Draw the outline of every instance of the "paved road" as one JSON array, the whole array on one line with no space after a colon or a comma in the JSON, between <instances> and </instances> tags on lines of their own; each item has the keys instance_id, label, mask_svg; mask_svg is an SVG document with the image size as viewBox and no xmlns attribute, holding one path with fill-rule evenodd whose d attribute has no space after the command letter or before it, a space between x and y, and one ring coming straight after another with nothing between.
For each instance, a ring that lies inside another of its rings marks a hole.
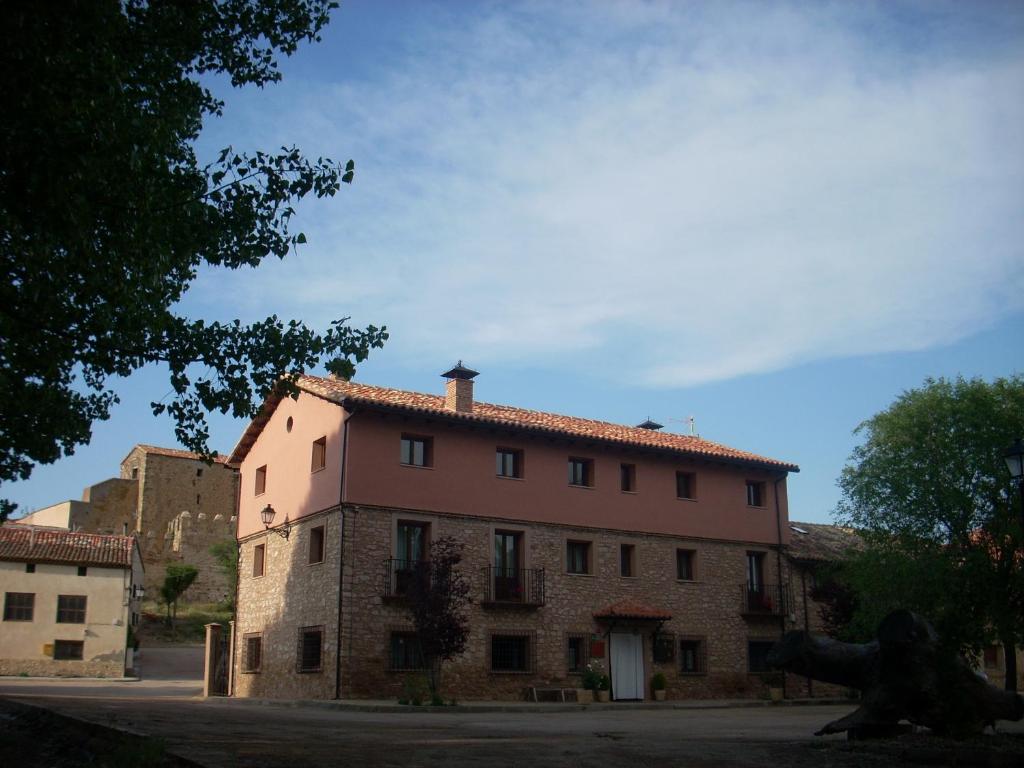
<instances>
[{"instance_id":1,"label":"paved road","mask_svg":"<svg viewBox=\"0 0 1024 768\"><path fill-rule=\"evenodd\" d=\"M341 711L317 707L269 705L251 701L195 698L188 681L154 681L135 683L85 683L0 680L0 696L49 707L64 714L160 737L172 751L208 766L259 768L342 765L349 766L532 766L634 766L671 765L704 768L712 766L881 766L889 763L883 756L848 752L839 736L821 740L811 734L824 723L848 712L850 707L818 706L675 710L615 710L549 713L495 713L410 711L399 714Z\"/></svg>"},{"instance_id":2,"label":"paved road","mask_svg":"<svg viewBox=\"0 0 1024 768\"><path fill-rule=\"evenodd\" d=\"M142 648L137 657L136 663L141 677L146 680L167 680L194 681L201 687L204 659L204 647L193 645L176 645L148 646Z\"/></svg>"}]
</instances>

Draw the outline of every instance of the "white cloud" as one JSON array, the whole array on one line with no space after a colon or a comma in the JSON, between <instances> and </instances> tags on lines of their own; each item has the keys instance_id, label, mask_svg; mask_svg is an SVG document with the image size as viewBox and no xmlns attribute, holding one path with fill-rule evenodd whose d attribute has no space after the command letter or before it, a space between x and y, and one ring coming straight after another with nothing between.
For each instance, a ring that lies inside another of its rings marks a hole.
<instances>
[{"instance_id":1,"label":"white cloud","mask_svg":"<svg viewBox=\"0 0 1024 768\"><path fill-rule=\"evenodd\" d=\"M474 363L561 358L595 370L611 359L629 361L651 385L688 385L765 371L827 357L927 348L959 339L1024 306L1022 195L1024 191L1024 57L925 48L906 52L846 7L813 10L713 4L559 4L497 9L448 31L424 28L409 52L381 62L379 76L367 82L289 82L272 93L279 118L247 129L264 143L294 141L309 151L358 158L358 183L338 200L302 209L311 243L299 256L244 276L208 282L207 298L224 296L225 285L255 313L263 306L320 323L344 313L362 322L386 322L394 333L389 346L417 366L459 355Z\"/></svg>"}]
</instances>

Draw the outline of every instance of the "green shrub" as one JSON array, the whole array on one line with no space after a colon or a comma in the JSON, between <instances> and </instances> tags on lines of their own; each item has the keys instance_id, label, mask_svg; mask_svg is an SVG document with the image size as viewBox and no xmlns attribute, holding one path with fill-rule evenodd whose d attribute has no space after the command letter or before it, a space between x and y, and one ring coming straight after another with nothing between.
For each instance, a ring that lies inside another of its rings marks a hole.
<instances>
[{"instance_id":1,"label":"green shrub","mask_svg":"<svg viewBox=\"0 0 1024 768\"><path fill-rule=\"evenodd\" d=\"M663 673L659 672L652 676L651 683L651 687L653 691L661 690L665 690L667 683L666 677Z\"/></svg>"}]
</instances>

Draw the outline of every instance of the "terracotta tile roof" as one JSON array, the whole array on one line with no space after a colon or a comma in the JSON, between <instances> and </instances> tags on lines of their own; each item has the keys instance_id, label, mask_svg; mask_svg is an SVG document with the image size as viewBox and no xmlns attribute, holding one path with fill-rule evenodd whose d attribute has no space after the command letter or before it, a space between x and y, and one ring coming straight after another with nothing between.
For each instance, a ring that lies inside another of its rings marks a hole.
<instances>
[{"instance_id":1,"label":"terracotta tile roof","mask_svg":"<svg viewBox=\"0 0 1024 768\"><path fill-rule=\"evenodd\" d=\"M128 455L137 448L142 449L145 453L175 458L181 458L195 460L203 460L199 454L181 449L168 448L143 444L137 444ZM226 456L219 455L213 459L214 463L226 464L228 460Z\"/></svg>"},{"instance_id":2,"label":"terracotta tile roof","mask_svg":"<svg viewBox=\"0 0 1024 768\"><path fill-rule=\"evenodd\" d=\"M596 611L593 615L595 619L622 619L666 621L671 619L672 615L666 611L654 608L635 600L625 599L608 606L600 611Z\"/></svg>"},{"instance_id":3,"label":"terracotta tile roof","mask_svg":"<svg viewBox=\"0 0 1024 768\"><path fill-rule=\"evenodd\" d=\"M701 458L713 459L793 472L800 471L796 465L732 448L702 438L628 426L584 418L560 415L502 405L474 401L472 413L461 413L445 408L445 397L363 384L332 378L301 376L297 383L299 389L338 404L350 404L391 409L473 423L487 424L593 440L625 446L665 450ZM229 459L229 463L236 464L242 461L280 400L280 395L266 401L263 409L243 435Z\"/></svg>"},{"instance_id":4,"label":"terracotta tile roof","mask_svg":"<svg viewBox=\"0 0 1024 768\"><path fill-rule=\"evenodd\" d=\"M864 541L853 529L830 525L790 521L790 543L785 549L787 556L795 560L810 562L837 562L843 560L851 553L863 549Z\"/></svg>"},{"instance_id":5,"label":"terracotta tile roof","mask_svg":"<svg viewBox=\"0 0 1024 768\"><path fill-rule=\"evenodd\" d=\"M133 549L137 546L134 537L119 535L107 535L76 532L63 529L21 525L13 523L0 526L0 560L23 562L58 563L80 565L131 567Z\"/></svg>"}]
</instances>

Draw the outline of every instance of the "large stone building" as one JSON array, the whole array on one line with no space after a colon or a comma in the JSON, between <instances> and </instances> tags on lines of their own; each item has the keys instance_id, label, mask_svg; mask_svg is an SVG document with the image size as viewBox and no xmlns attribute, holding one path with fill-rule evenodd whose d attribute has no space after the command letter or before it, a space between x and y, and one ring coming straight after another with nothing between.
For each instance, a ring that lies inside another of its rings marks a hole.
<instances>
[{"instance_id":1,"label":"large stone building","mask_svg":"<svg viewBox=\"0 0 1024 768\"><path fill-rule=\"evenodd\" d=\"M132 654L128 646L128 632L138 623L143 567L135 536L85 534L68 530L11 524L0 526L0 589L3 593L3 619L0 623L0 675L122 677L132 666Z\"/></svg>"},{"instance_id":2,"label":"large stone building","mask_svg":"<svg viewBox=\"0 0 1024 768\"><path fill-rule=\"evenodd\" d=\"M108 479L84 489L81 500L65 501L26 515L18 523L60 527L72 530L105 534L135 533L138 537L146 570L146 591L152 597L158 595L168 564L183 562L199 567L199 576L185 597L191 602L219 602L229 597L229 581L209 551L212 544L234 540L237 475L222 456L209 465L192 452L140 444L133 447L120 464L120 477Z\"/></svg>"},{"instance_id":3,"label":"large stone building","mask_svg":"<svg viewBox=\"0 0 1024 768\"><path fill-rule=\"evenodd\" d=\"M653 423L630 427L477 402L473 395L473 372L460 366L449 371L446 396L414 393L327 378L302 377L298 398L271 398L244 434L229 461L240 467L240 572L233 669L234 695L283 698L398 697L407 674L419 665L412 640L412 619L403 595L411 567L430 554L430 541L449 535L465 545L463 567L474 583L467 652L445 666L445 693L462 698L521 698L528 687L578 687L582 668L595 659L611 672L613 699L648 699L652 674L665 672L670 698L759 696L769 678L764 655L784 630L803 626L807 603L793 598L794 565L783 556L790 537L785 479L798 467L691 436L666 433ZM273 514L272 530L266 530L260 513Z\"/></svg>"}]
</instances>

